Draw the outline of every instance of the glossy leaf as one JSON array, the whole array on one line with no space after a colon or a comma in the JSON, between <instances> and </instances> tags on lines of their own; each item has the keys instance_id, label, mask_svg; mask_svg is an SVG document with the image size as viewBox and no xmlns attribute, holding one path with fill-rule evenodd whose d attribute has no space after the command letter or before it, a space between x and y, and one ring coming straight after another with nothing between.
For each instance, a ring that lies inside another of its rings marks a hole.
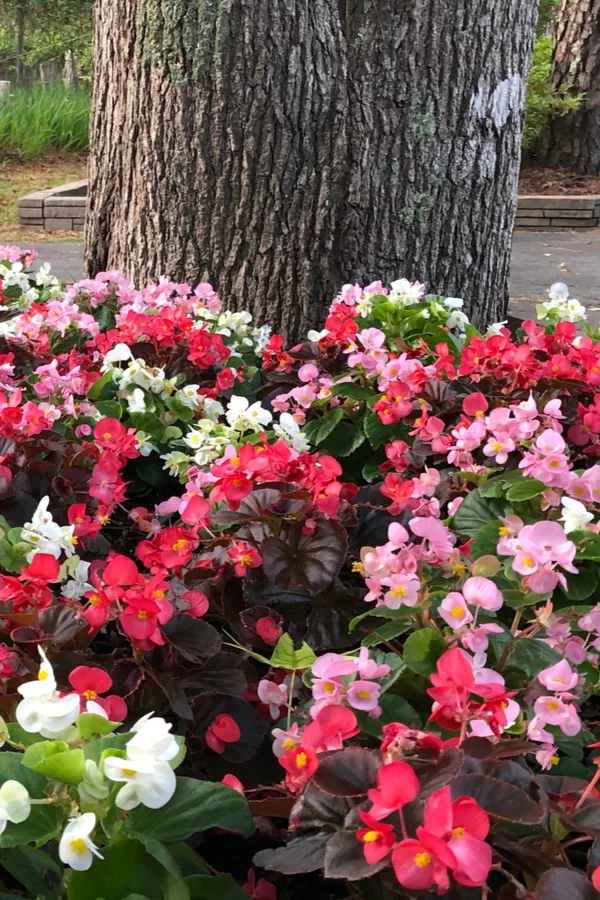
<instances>
[{"instance_id":1,"label":"glossy leaf","mask_svg":"<svg viewBox=\"0 0 600 900\"><path fill-rule=\"evenodd\" d=\"M328 832L315 835L296 838L292 840L283 847L272 850L262 850L253 857L253 863L269 871L273 871L288 875L303 874L322 869L325 862L325 852L327 841L332 837Z\"/></svg>"},{"instance_id":2,"label":"glossy leaf","mask_svg":"<svg viewBox=\"0 0 600 900\"><path fill-rule=\"evenodd\" d=\"M500 500L483 498L477 489L468 494L459 507L452 520L453 527L459 534L463 534L476 539L482 527L489 523L497 521L500 516L504 516L510 513L511 509L508 504Z\"/></svg>"},{"instance_id":3,"label":"glossy leaf","mask_svg":"<svg viewBox=\"0 0 600 900\"><path fill-rule=\"evenodd\" d=\"M307 643L302 643L299 649L295 649L293 639L287 633L282 635L274 649L270 662L271 666L291 670L302 670L310 668L316 659L315 653Z\"/></svg>"},{"instance_id":4,"label":"glossy leaf","mask_svg":"<svg viewBox=\"0 0 600 900\"><path fill-rule=\"evenodd\" d=\"M310 596L315 596L328 588L334 581L344 561L347 549L346 531L338 522L320 519L313 534L303 534L300 526L295 525L290 528L285 538L277 537L267 538L262 544L263 570L268 581L286 591L300 589L306 590Z\"/></svg>"},{"instance_id":5,"label":"glossy leaf","mask_svg":"<svg viewBox=\"0 0 600 900\"><path fill-rule=\"evenodd\" d=\"M356 747L350 747L343 750L326 753L319 756L319 767L313 778L315 785L328 793L341 797L358 797L366 794L368 790L376 785L377 772L381 765L381 756L379 752Z\"/></svg>"},{"instance_id":6,"label":"glossy leaf","mask_svg":"<svg viewBox=\"0 0 600 900\"><path fill-rule=\"evenodd\" d=\"M446 644L441 633L430 628L426 628L414 632L409 636L404 645L403 658L406 665L417 674L428 676L436 670L437 661L446 649Z\"/></svg>"},{"instance_id":7,"label":"glossy leaf","mask_svg":"<svg viewBox=\"0 0 600 900\"><path fill-rule=\"evenodd\" d=\"M535 894L536 900L597 900L598 894L590 881L580 872L574 869L560 867L551 869L542 875L537 885Z\"/></svg>"},{"instance_id":8,"label":"glossy leaf","mask_svg":"<svg viewBox=\"0 0 600 900\"><path fill-rule=\"evenodd\" d=\"M472 797L492 816L503 821L532 825L539 823L543 816L542 807L522 790L511 784L505 783L496 778L492 778L481 775L472 774L468 775L460 775L451 782L453 800L464 795Z\"/></svg>"},{"instance_id":9,"label":"glossy leaf","mask_svg":"<svg viewBox=\"0 0 600 900\"><path fill-rule=\"evenodd\" d=\"M174 615L171 620L161 627L163 633L168 642L187 659L194 662L209 658L219 652L221 645L221 638L216 629L208 623L204 621L185 614Z\"/></svg>"}]
</instances>

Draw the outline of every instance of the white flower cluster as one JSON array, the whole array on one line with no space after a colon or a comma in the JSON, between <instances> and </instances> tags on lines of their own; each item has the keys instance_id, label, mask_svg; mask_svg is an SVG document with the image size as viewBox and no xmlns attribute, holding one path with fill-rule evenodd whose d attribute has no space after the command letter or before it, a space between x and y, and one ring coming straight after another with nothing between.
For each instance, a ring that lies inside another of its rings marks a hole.
<instances>
[{"instance_id":1,"label":"white flower cluster","mask_svg":"<svg viewBox=\"0 0 600 900\"><path fill-rule=\"evenodd\" d=\"M206 322L210 323L212 333L220 334L226 339L225 344L234 352L243 352L247 350L253 350L260 355L268 342L271 334L271 327L266 325L258 328L252 326L252 315L248 312L223 311L216 313L204 306L199 306L193 311L200 318L195 327L202 328Z\"/></svg>"},{"instance_id":2,"label":"white flower cluster","mask_svg":"<svg viewBox=\"0 0 600 900\"><path fill-rule=\"evenodd\" d=\"M26 556L29 563L37 553L51 554L58 560L63 552L68 557L73 555L76 542L74 535L74 526L60 526L54 522L52 515L48 510L49 499L47 495L40 501L31 521L24 524L21 534L21 541L32 545L33 549Z\"/></svg>"},{"instance_id":3,"label":"white flower cluster","mask_svg":"<svg viewBox=\"0 0 600 900\"><path fill-rule=\"evenodd\" d=\"M542 320L547 318L551 318L559 322L567 321L573 323L581 322L586 320L586 311L584 306L576 299L569 299L569 291L567 285L560 282L552 284L549 290L549 300L542 303L538 304L536 308L538 320Z\"/></svg>"},{"instance_id":4,"label":"white flower cluster","mask_svg":"<svg viewBox=\"0 0 600 900\"><path fill-rule=\"evenodd\" d=\"M170 763L179 755L180 749L175 737L169 733L172 726L162 719L150 713L138 721L132 728L134 735L125 747L126 757L109 756L104 761L104 775L110 780L124 784L115 797L115 805L122 810L131 810L141 804L152 809L158 809L168 803L176 789L176 776Z\"/></svg>"},{"instance_id":5,"label":"white flower cluster","mask_svg":"<svg viewBox=\"0 0 600 900\"><path fill-rule=\"evenodd\" d=\"M52 667L41 645L39 651L42 661L36 680L25 683L18 687L18 692L23 698L17 706L15 714L17 722L27 733L38 733L47 738L53 739L73 725L80 712L80 700L78 694L60 696Z\"/></svg>"}]
</instances>

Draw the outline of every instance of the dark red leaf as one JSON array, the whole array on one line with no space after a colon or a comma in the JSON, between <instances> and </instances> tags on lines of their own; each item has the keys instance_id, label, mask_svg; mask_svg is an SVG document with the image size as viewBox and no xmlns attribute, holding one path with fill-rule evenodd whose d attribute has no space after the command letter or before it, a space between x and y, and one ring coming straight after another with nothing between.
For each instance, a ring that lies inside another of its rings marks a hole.
<instances>
[{"instance_id":1,"label":"dark red leaf","mask_svg":"<svg viewBox=\"0 0 600 900\"><path fill-rule=\"evenodd\" d=\"M300 525L295 525L288 529L284 538L276 537L268 538L262 544L263 568L265 575L270 582L285 590L306 589L311 596L315 596L329 587L336 577L345 559L347 548L347 539L346 530L337 522L325 520L318 523L314 533L310 535L302 534Z\"/></svg>"},{"instance_id":2,"label":"dark red leaf","mask_svg":"<svg viewBox=\"0 0 600 900\"><path fill-rule=\"evenodd\" d=\"M323 868L325 861L325 850L327 842L332 835L326 834L320 834L311 836L293 839L286 846L273 850L262 850L254 856L253 863L269 871L275 871L287 875L302 874L315 871Z\"/></svg>"},{"instance_id":3,"label":"dark red leaf","mask_svg":"<svg viewBox=\"0 0 600 900\"><path fill-rule=\"evenodd\" d=\"M169 643L187 659L194 662L213 656L220 651L221 639L218 632L209 624L201 619L197 619L185 614L180 614L173 617L169 622L162 626L162 631Z\"/></svg>"},{"instance_id":4,"label":"dark red leaf","mask_svg":"<svg viewBox=\"0 0 600 900\"><path fill-rule=\"evenodd\" d=\"M331 837L326 846L324 872L325 878L342 878L348 881L354 881L370 877L389 865L389 856L375 864L368 864L364 856L363 845L357 838L355 833L339 832Z\"/></svg>"},{"instance_id":5,"label":"dark red leaf","mask_svg":"<svg viewBox=\"0 0 600 900\"><path fill-rule=\"evenodd\" d=\"M489 814L497 819L525 824L536 824L540 822L543 816L542 807L528 796L525 792L511 784L504 783L498 779L476 774L464 774L454 779L451 784L452 795L453 799L463 796L473 797Z\"/></svg>"},{"instance_id":6,"label":"dark red leaf","mask_svg":"<svg viewBox=\"0 0 600 900\"><path fill-rule=\"evenodd\" d=\"M580 872L574 869L560 868L553 868L546 872L538 882L535 894L536 900L597 900L598 894L589 880Z\"/></svg>"},{"instance_id":7,"label":"dark red leaf","mask_svg":"<svg viewBox=\"0 0 600 900\"><path fill-rule=\"evenodd\" d=\"M377 751L354 747L350 747L340 751L333 751L319 755L319 767L313 778L313 782L320 788L328 793L342 797L357 797L365 795L369 789L376 786L377 772L382 762L381 754Z\"/></svg>"}]
</instances>

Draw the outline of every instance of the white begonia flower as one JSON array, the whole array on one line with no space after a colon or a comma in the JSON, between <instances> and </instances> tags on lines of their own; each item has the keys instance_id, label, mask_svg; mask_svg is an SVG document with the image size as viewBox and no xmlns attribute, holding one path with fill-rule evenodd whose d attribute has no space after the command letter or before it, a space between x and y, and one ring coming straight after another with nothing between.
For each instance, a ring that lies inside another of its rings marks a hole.
<instances>
[{"instance_id":1,"label":"white begonia flower","mask_svg":"<svg viewBox=\"0 0 600 900\"><path fill-rule=\"evenodd\" d=\"M305 435L302 433L299 425L290 413L282 413L279 418L279 422L273 425L273 431L297 451L303 452L309 449L310 445Z\"/></svg>"},{"instance_id":2,"label":"white begonia flower","mask_svg":"<svg viewBox=\"0 0 600 900\"><path fill-rule=\"evenodd\" d=\"M199 385L195 384L190 384L180 389L177 393L177 398L180 403L187 408L194 409L202 406L203 400L203 396L199 394Z\"/></svg>"},{"instance_id":3,"label":"white begonia flower","mask_svg":"<svg viewBox=\"0 0 600 900\"><path fill-rule=\"evenodd\" d=\"M149 713L136 722L131 729L135 736L128 742L126 749L128 758L137 758L149 756L162 761L169 761L175 758L179 752L179 746L171 732L172 725L168 723L161 717L153 717L153 713Z\"/></svg>"},{"instance_id":4,"label":"white begonia flower","mask_svg":"<svg viewBox=\"0 0 600 900\"><path fill-rule=\"evenodd\" d=\"M419 302L425 291L425 285L418 282L411 283L408 279L399 279L391 283L391 291L389 297L390 300L404 306L409 306Z\"/></svg>"},{"instance_id":5,"label":"white begonia flower","mask_svg":"<svg viewBox=\"0 0 600 900\"><path fill-rule=\"evenodd\" d=\"M176 776L168 762L148 755L140 755L134 759L115 757L107 757L104 762L104 774L110 780L125 783L116 795L115 804L119 809L130 810L141 804L152 809L161 808L169 802L176 789Z\"/></svg>"},{"instance_id":6,"label":"white begonia flower","mask_svg":"<svg viewBox=\"0 0 600 900\"><path fill-rule=\"evenodd\" d=\"M567 497L562 497L561 502L563 509L560 519L564 524L564 530L566 534L575 531L585 529L586 525L592 521L594 517L592 513L587 510L583 503L575 499Z\"/></svg>"},{"instance_id":7,"label":"white begonia flower","mask_svg":"<svg viewBox=\"0 0 600 900\"><path fill-rule=\"evenodd\" d=\"M259 400L250 405L246 397L233 395L227 406L226 419L229 425L237 431L242 432L247 430L260 431L262 427L268 425L272 420L272 414L261 406Z\"/></svg>"},{"instance_id":8,"label":"white begonia flower","mask_svg":"<svg viewBox=\"0 0 600 900\"><path fill-rule=\"evenodd\" d=\"M584 321L586 318L586 308L576 299L567 300L566 307L566 312L563 318L573 323L580 321Z\"/></svg>"},{"instance_id":9,"label":"white begonia flower","mask_svg":"<svg viewBox=\"0 0 600 900\"><path fill-rule=\"evenodd\" d=\"M146 410L145 393L139 388L135 388L127 399L128 409L130 413L145 412Z\"/></svg>"},{"instance_id":10,"label":"white begonia flower","mask_svg":"<svg viewBox=\"0 0 600 900\"><path fill-rule=\"evenodd\" d=\"M138 431L135 436L137 448L142 456L147 457L154 451L158 452L158 448L153 444L144 431Z\"/></svg>"},{"instance_id":11,"label":"white begonia flower","mask_svg":"<svg viewBox=\"0 0 600 900\"><path fill-rule=\"evenodd\" d=\"M224 415L224 407L219 401L206 397L203 403L203 412L206 419L214 423L218 421L219 416Z\"/></svg>"},{"instance_id":12,"label":"white begonia flower","mask_svg":"<svg viewBox=\"0 0 600 900\"><path fill-rule=\"evenodd\" d=\"M38 651L42 661L38 671L37 679L23 684L16 689L25 699L48 696L55 691L57 685L52 666L43 648L38 645Z\"/></svg>"},{"instance_id":13,"label":"white begonia flower","mask_svg":"<svg viewBox=\"0 0 600 900\"><path fill-rule=\"evenodd\" d=\"M85 871L91 867L94 856L103 859L102 855L92 841L90 837L96 826L96 817L94 813L88 812L68 822L64 830L59 843L59 857L62 863L77 871Z\"/></svg>"},{"instance_id":14,"label":"white begonia flower","mask_svg":"<svg viewBox=\"0 0 600 900\"><path fill-rule=\"evenodd\" d=\"M80 561L77 565L74 572L71 572L71 577L61 589L62 596L69 599L79 599L87 592L93 590L93 585L87 581L90 566L90 562Z\"/></svg>"},{"instance_id":15,"label":"white begonia flower","mask_svg":"<svg viewBox=\"0 0 600 900\"><path fill-rule=\"evenodd\" d=\"M465 301L461 298L448 297L443 300L443 302L446 308L455 310L456 309L462 309Z\"/></svg>"},{"instance_id":16,"label":"white begonia flower","mask_svg":"<svg viewBox=\"0 0 600 900\"><path fill-rule=\"evenodd\" d=\"M72 556L75 551L74 525L66 526L60 526L54 522L52 516L48 511L49 497L47 496L40 501L31 521L24 524L21 534L22 541L33 545L34 549L27 554L27 561L31 562L37 552L48 553L59 559L63 551L68 556Z\"/></svg>"},{"instance_id":17,"label":"white begonia flower","mask_svg":"<svg viewBox=\"0 0 600 900\"><path fill-rule=\"evenodd\" d=\"M36 275L36 285L46 287L56 283L57 279L50 274L51 266L49 262L45 262L40 267Z\"/></svg>"},{"instance_id":18,"label":"white begonia flower","mask_svg":"<svg viewBox=\"0 0 600 900\"><path fill-rule=\"evenodd\" d=\"M109 368L112 364L130 360L133 360L133 356L130 347L126 344L122 343L118 343L104 355L103 369Z\"/></svg>"},{"instance_id":19,"label":"white begonia flower","mask_svg":"<svg viewBox=\"0 0 600 900\"><path fill-rule=\"evenodd\" d=\"M79 715L80 707L79 697L76 693L60 697L56 689L56 682L52 667L41 646L39 650L42 660L37 679L19 686L17 690L24 699L17 705L15 716L18 723L27 733L40 733L45 737L54 738L73 724Z\"/></svg>"},{"instance_id":20,"label":"white begonia flower","mask_svg":"<svg viewBox=\"0 0 600 900\"><path fill-rule=\"evenodd\" d=\"M458 328L462 331L469 322L468 317L458 309L451 313L451 314L446 321L445 326L451 329L454 328Z\"/></svg>"},{"instance_id":21,"label":"white begonia flower","mask_svg":"<svg viewBox=\"0 0 600 900\"><path fill-rule=\"evenodd\" d=\"M486 338L501 335L503 329L507 324L507 320L501 322L495 323L489 326L484 336Z\"/></svg>"},{"instance_id":22,"label":"white begonia flower","mask_svg":"<svg viewBox=\"0 0 600 900\"><path fill-rule=\"evenodd\" d=\"M14 780L6 780L0 788L0 835L4 831L8 822L16 824L23 822L29 817L31 809L30 797L26 788L18 782Z\"/></svg>"},{"instance_id":23,"label":"white begonia flower","mask_svg":"<svg viewBox=\"0 0 600 900\"><path fill-rule=\"evenodd\" d=\"M307 334L307 339L312 342L317 343L325 337L330 333L328 329L324 329L320 331L310 330Z\"/></svg>"}]
</instances>

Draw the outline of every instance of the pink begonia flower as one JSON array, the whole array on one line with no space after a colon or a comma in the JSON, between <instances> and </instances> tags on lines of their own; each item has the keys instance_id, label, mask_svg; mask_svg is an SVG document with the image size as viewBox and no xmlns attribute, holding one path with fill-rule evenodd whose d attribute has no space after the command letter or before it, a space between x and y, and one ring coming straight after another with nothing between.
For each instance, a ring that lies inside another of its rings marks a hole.
<instances>
[{"instance_id":1,"label":"pink begonia flower","mask_svg":"<svg viewBox=\"0 0 600 900\"><path fill-rule=\"evenodd\" d=\"M586 657L586 650L585 641L580 637L576 636L572 636L565 645L564 649L564 653L567 660L575 665L578 665L584 662Z\"/></svg>"},{"instance_id":2,"label":"pink begonia flower","mask_svg":"<svg viewBox=\"0 0 600 900\"><path fill-rule=\"evenodd\" d=\"M502 465L507 461L509 453L515 450L515 444L513 440L507 436L499 435L492 435L484 447L483 450L484 455L488 457L494 457L496 464Z\"/></svg>"},{"instance_id":3,"label":"pink begonia flower","mask_svg":"<svg viewBox=\"0 0 600 900\"><path fill-rule=\"evenodd\" d=\"M453 517L458 510L461 504L465 498L461 497L457 497L448 503L447 511L449 517Z\"/></svg>"},{"instance_id":4,"label":"pink begonia flower","mask_svg":"<svg viewBox=\"0 0 600 900\"><path fill-rule=\"evenodd\" d=\"M547 690L559 692L569 691L575 687L578 683L579 678L577 672L573 671L566 660L560 660L558 663L545 669L539 673L537 677L540 682Z\"/></svg>"},{"instance_id":5,"label":"pink begonia flower","mask_svg":"<svg viewBox=\"0 0 600 900\"><path fill-rule=\"evenodd\" d=\"M538 415L538 411L536 403L531 391L528 398L528 399L517 404L511 404L510 408L516 419L523 419L528 420L534 418Z\"/></svg>"},{"instance_id":6,"label":"pink begonia flower","mask_svg":"<svg viewBox=\"0 0 600 900\"><path fill-rule=\"evenodd\" d=\"M313 664L311 668L312 674L317 678L332 678L347 675L355 674L357 670L356 660L344 657L334 652L331 652L319 657Z\"/></svg>"},{"instance_id":7,"label":"pink begonia flower","mask_svg":"<svg viewBox=\"0 0 600 900\"><path fill-rule=\"evenodd\" d=\"M320 679L314 679L312 683L312 691L314 699L318 701L337 702L343 695L344 689L343 684L340 678L322 678Z\"/></svg>"},{"instance_id":8,"label":"pink begonia flower","mask_svg":"<svg viewBox=\"0 0 600 900\"><path fill-rule=\"evenodd\" d=\"M545 720L536 715L528 724L527 733L529 738L534 741L548 743L552 743L554 739L553 735L544 729L544 725L546 724Z\"/></svg>"},{"instance_id":9,"label":"pink begonia flower","mask_svg":"<svg viewBox=\"0 0 600 900\"><path fill-rule=\"evenodd\" d=\"M521 711L518 703L512 699L506 700L506 706L504 711L506 716L507 722L505 727L498 726L501 732L510 727L515 723ZM478 737L494 737L494 732L484 720L479 719L475 719L470 722L472 734Z\"/></svg>"},{"instance_id":10,"label":"pink begonia flower","mask_svg":"<svg viewBox=\"0 0 600 900\"><path fill-rule=\"evenodd\" d=\"M563 455L566 445L564 440L561 435L552 429L548 429L541 433L537 438L535 442L535 448L545 455Z\"/></svg>"},{"instance_id":11,"label":"pink begonia flower","mask_svg":"<svg viewBox=\"0 0 600 900\"><path fill-rule=\"evenodd\" d=\"M592 609L578 620L578 625L583 631L592 632L590 631L600 632L600 603Z\"/></svg>"},{"instance_id":12,"label":"pink begonia flower","mask_svg":"<svg viewBox=\"0 0 600 900\"><path fill-rule=\"evenodd\" d=\"M405 528L399 523L391 523L388 528L388 541L396 548L400 548L409 541L409 535Z\"/></svg>"},{"instance_id":13,"label":"pink begonia flower","mask_svg":"<svg viewBox=\"0 0 600 900\"><path fill-rule=\"evenodd\" d=\"M462 638L462 644L465 649L469 650L473 653L485 652L489 644L488 634L499 634L503 633L502 627L493 623L485 623L478 626L474 630L466 632Z\"/></svg>"},{"instance_id":14,"label":"pink begonia flower","mask_svg":"<svg viewBox=\"0 0 600 900\"><path fill-rule=\"evenodd\" d=\"M171 515L179 511L181 503L181 497L174 496L166 500L155 506L155 515L166 516Z\"/></svg>"},{"instance_id":15,"label":"pink begonia flower","mask_svg":"<svg viewBox=\"0 0 600 900\"><path fill-rule=\"evenodd\" d=\"M302 733L299 727L298 723L294 723L286 730L278 728L274 728L271 733L275 740L272 747L274 755L278 758L287 750L295 748L301 744Z\"/></svg>"},{"instance_id":16,"label":"pink begonia flower","mask_svg":"<svg viewBox=\"0 0 600 900\"><path fill-rule=\"evenodd\" d=\"M383 347L385 343L386 337L385 333L379 329L375 328L366 328L357 334L357 338L366 350L377 350Z\"/></svg>"},{"instance_id":17,"label":"pink begonia flower","mask_svg":"<svg viewBox=\"0 0 600 900\"><path fill-rule=\"evenodd\" d=\"M295 388L290 392L290 396L301 406L306 409L309 408L316 398L316 394L311 384L308 384L301 387Z\"/></svg>"},{"instance_id":18,"label":"pink begonia flower","mask_svg":"<svg viewBox=\"0 0 600 900\"><path fill-rule=\"evenodd\" d=\"M544 696L537 699L534 705L534 710L536 715L544 725L546 724L558 726L567 736L575 736L581 729L581 724L576 708L571 704L566 703L561 699L557 697Z\"/></svg>"},{"instance_id":19,"label":"pink begonia flower","mask_svg":"<svg viewBox=\"0 0 600 900\"><path fill-rule=\"evenodd\" d=\"M305 364L299 368L298 373L298 377L301 382L305 383L309 382L318 377L318 371L317 367L313 364Z\"/></svg>"},{"instance_id":20,"label":"pink begonia flower","mask_svg":"<svg viewBox=\"0 0 600 900\"><path fill-rule=\"evenodd\" d=\"M462 588L462 593L465 599L468 604L477 606L489 611L497 611L503 606L503 598L502 594L493 581L482 576L476 576L467 579Z\"/></svg>"},{"instance_id":21,"label":"pink begonia flower","mask_svg":"<svg viewBox=\"0 0 600 900\"><path fill-rule=\"evenodd\" d=\"M358 680L353 682L348 689L347 694L347 698L349 705L355 709L372 713L379 714L378 710L380 710L378 703L380 691L380 685L371 681Z\"/></svg>"},{"instance_id":22,"label":"pink begonia flower","mask_svg":"<svg viewBox=\"0 0 600 900\"><path fill-rule=\"evenodd\" d=\"M386 606L391 609L398 609L403 605L409 607L415 606L419 600L418 594L420 587L420 581L416 576L404 574L396 574L389 577L380 579L382 583L390 589L384 594L383 601Z\"/></svg>"},{"instance_id":23,"label":"pink begonia flower","mask_svg":"<svg viewBox=\"0 0 600 900\"><path fill-rule=\"evenodd\" d=\"M357 664L358 673L361 678L369 680L375 678L379 678L386 677L390 672L390 666L386 664L377 665L376 661L369 658L369 651L367 647L362 647L359 653Z\"/></svg>"},{"instance_id":24,"label":"pink begonia flower","mask_svg":"<svg viewBox=\"0 0 600 900\"><path fill-rule=\"evenodd\" d=\"M558 762L557 748L551 743L544 743L541 749L536 752L535 756L538 763L544 771L549 769Z\"/></svg>"},{"instance_id":25,"label":"pink begonia flower","mask_svg":"<svg viewBox=\"0 0 600 900\"><path fill-rule=\"evenodd\" d=\"M444 599L438 608L438 613L453 630L458 630L464 625L473 621L473 616L469 610L465 600L462 594L458 592L450 592Z\"/></svg>"},{"instance_id":26,"label":"pink begonia flower","mask_svg":"<svg viewBox=\"0 0 600 900\"><path fill-rule=\"evenodd\" d=\"M544 406L543 414L550 417L554 419L563 419L566 417L561 413L561 409L562 401L558 398L551 400Z\"/></svg>"},{"instance_id":27,"label":"pink begonia flower","mask_svg":"<svg viewBox=\"0 0 600 900\"><path fill-rule=\"evenodd\" d=\"M264 679L259 682L257 693L259 700L264 704L269 706L269 712L272 718L277 718L279 714L279 708L282 706L287 706L288 700L288 691L283 683L279 685Z\"/></svg>"},{"instance_id":28,"label":"pink begonia flower","mask_svg":"<svg viewBox=\"0 0 600 900\"><path fill-rule=\"evenodd\" d=\"M449 555L452 551L456 539L443 524L442 522L437 519L431 518L415 517L409 521L409 529L416 535L428 541L432 550L439 556Z\"/></svg>"}]
</instances>

